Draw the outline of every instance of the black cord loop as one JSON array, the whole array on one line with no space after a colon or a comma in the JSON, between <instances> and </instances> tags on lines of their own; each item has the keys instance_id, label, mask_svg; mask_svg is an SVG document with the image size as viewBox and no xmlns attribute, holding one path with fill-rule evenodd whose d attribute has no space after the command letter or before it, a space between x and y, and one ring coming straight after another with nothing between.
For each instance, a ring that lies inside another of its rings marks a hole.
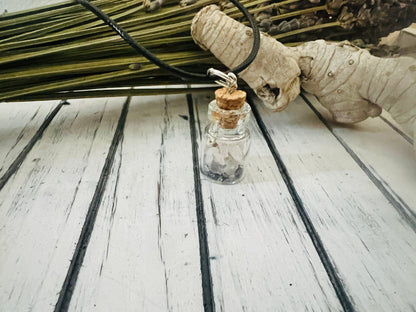
<instances>
[{"instance_id":1,"label":"black cord loop","mask_svg":"<svg viewBox=\"0 0 416 312\"><path fill-rule=\"evenodd\" d=\"M132 47L150 61L159 67L185 80L194 79L205 80L203 79L212 78L208 74L204 74L189 72L175 66L170 65L160 59L133 39L129 34L107 15L87 0L77 0L75 1L89 10L102 20L109 26L124 40ZM237 74L247 68L255 58L258 52L260 45L260 32L253 17L243 5L237 0L228 0L231 2L239 9L248 20L253 32L253 46L251 51L247 58L239 65L230 71Z\"/></svg>"}]
</instances>

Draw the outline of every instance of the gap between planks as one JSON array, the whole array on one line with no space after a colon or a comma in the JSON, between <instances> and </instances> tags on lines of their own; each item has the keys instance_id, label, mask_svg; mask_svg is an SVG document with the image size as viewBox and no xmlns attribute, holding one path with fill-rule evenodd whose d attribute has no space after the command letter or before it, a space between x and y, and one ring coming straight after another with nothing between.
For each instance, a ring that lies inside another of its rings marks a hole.
<instances>
[{"instance_id":1,"label":"gap between planks","mask_svg":"<svg viewBox=\"0 0 416 312\"><path fill-rule=\"evenodd\" d=\"M414 140L401 129L398 127L401 127L397 124L395 124L395 123L391 116L387 116L388 114L388 113L383 111L383 113L378 117L382 120L388 125L395 131L399 134L409 143L413 145L414 144Z\"/></svg>"},{"instance_id":2,"label":"gap between planks","mask_svg":"<svg viewBox=\"0 0 416 312\"><path fill-rule=\"evenodd\" d=\"M69 311L89 311L93 309L117 311L203 311L203 303L201 274L193 176L192 148L185 96L154 96L133 98L126 121L122 144L120 144L96 222L70 305Z\"/></svg>"},{"instance_id":3,"label":"gap between planks","mask_svg":"<svg viewBox=\"0 0 416 312\"><path fill-rule=\"evenodd\" d=\"M338 311L343 310L338 297L303 223L296 212L296 208L261 132L257 129L255 121L250 121L252 145L246 166L246 179L235 185L218 185L202 177L202 185L208 234L215 306L217 311L273 311L277 310L294 311L307 310ZM195 100L195 106L201 105L200 113L201 121L206 122L204 106L210 100L198 96ZM203 131L199 121L198 128Z\"/></svg>"},{"instance_id":4,"label":"gap between planks","mask_svg":"<svg viewBox=\"0 0 416 312\"><path fill-rule=\"evenodd\" d=\"M301 94L302 98L316 115L318 118L332 134L356 163L360 167L373 183L393 206L414 231L416 232L416 211L409 206L406 201L393 190L391 185L388 184L377 171L377 167L375 165L371 166L368 162L366 164L359 155L354 150L343 138L342 136L337 133L333 126L321 113L316 106L320 104L316 103L314 104L309 100L314 96L310 95ZM391 128L408 142L405 134L395 127ZM403 174L402 179L408 177ZM410 162L410 171L413 165ZM408 181L409 184L412 184L412 181ZM386 123L390 126L392 124ZM375 121L374 119L369 121ZM388 146L384 147L388 149Z\"/></svg>"},{"instance_id":5,"label":"gap between planks","mask_svg":"<svg viewBox=\"0 0 416 312\"><path fill-rule=\"evenodd\" d=\"M2 280L7 280L8 284L0 284L0 298L2 308L15 311L29 309L47 311L55 305L72 256L93 194L120 115L122 99L107 100L87 100L75 101L65 109L62 109L45 132L41 140L33 148L13 179L8 182L1 192L0 205L1 223L0 228L1 234L0 273Z\"/></svg>"},{"instance_id":6,"label":"gap between planks","mask_svg":"<svg viewBox=\"0 0 416 312\"><path fill-rule=\"evenodd\" d=\"M9 180L17 171L33 147L40 139L47 128L54 118L58 113L63 105L70 104L65 101L61 101L53 110L53 111L49 113L34 135L18 155L8 168L5 173L1 176L0 181L0 192L5 185Z\"/></svg>"},{"instance_id":7,"label":"gap between planks","mask_svg":"<svg viewBox=\"0 0 416 312\"><path fill-rule=\"evenodd\" d=\"M107 156L91 202L87 212L84 224L78 241L65 279L54 310L56 312L67 311L70 303L73 292L85 255L94 226L94 225L106 186L118 146L123 136L123 131L129 106L132 97L128 97L124 103L113 139L109 148Z\"/></svg>"},{"instance_id":8,"label":"gap between planks","mask_svg":"<svg viewBox=\"0 0 416 312\"><path fill-rule=\"evenodd\" d=\"M350 312L354 311L353 305L348 296L334 266L331 261L324 247L321 239L306 211L304 207L303 202L294 185L291 177L272 139L271 138L267 128L262 119L253 100L253 93L248 90L248 100L252 108L253 114L267 144L273 156L277 166L280 172L290 194L295 204L297 210L302 220L309 235L332 284L339 300L345 312Z\"/></svg>"},{"instance_id":9,"label":"gap between planks","mask_svg":"<svg viewBox=\"0 0 416 312\"><path fill-rule=\"evenodd\" d=\"M198 222L198 231L200 251L200 260L202 279L202 284L204 308L204 312L211 312L215 311L215 303L213 293L212 278L208 243L204 205L199 169L199 156L197 136L195 122L194 105L191 94L186 95L187 100L189 115L190 132L192 144L193 170L194 176L195 193L197 218ZM199 116L198 118L198 126L199 124Z\"/></svg>"},{"instance_id":10,"label":"gap between planks","mask_svg":"<svg viewBox=\"0 0 416 312\"><path fill-rule=\"evenodd\" d=\"M285 111L278 114L271 114L259 105L258 109L276 146L279 146L282 158L304 203L305 208L321 238L328 253L356 309L385 311L413 307L414 289L412 285L416 272L414 268L415 251L414 244L415 233L409 224L371 181L362 169L318 117L299 97ZM375 149L364 142L370 138L377 138L377 133L373 133L374 125L363 133L364 150ZM395 156L383 164L387 170L390 162L396 164ZM410 146L400 137L404 149L409 150ZM346 129L343 135L353 131ZM354 145L355 153L358 147ZM390 151L393 156L395 151Z\"/></svg>"}]
</instances>

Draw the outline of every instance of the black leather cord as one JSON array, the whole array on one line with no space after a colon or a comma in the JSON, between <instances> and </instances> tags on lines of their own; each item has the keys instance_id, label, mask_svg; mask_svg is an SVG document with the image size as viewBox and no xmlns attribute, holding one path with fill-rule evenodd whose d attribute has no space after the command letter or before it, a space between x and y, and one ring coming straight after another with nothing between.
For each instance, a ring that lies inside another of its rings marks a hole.
<instances>
[{"instance_id":1,"label":"black leather cord","mask_svg":"<svg viewBox=\"0 0 416 312\"><path fill-rule=\"evenodd\" d=\"M124 30L114 21L107 15L87 0L75 0L89 10L102 20L109 26L132 47L150 61L159 67L185 80L194 79L198 79L198 80L210 78L207 74L204 74L189 72L175 66L172 66L163 61L137 42ZM239 65L230 71L234 73L238 74L250 65L257 55L260 45L260 33L253 17L241 3L237 0L230 0L243 14L248 20L253 31L253 47L248 57Z\"/></svg>"}]
</instances>

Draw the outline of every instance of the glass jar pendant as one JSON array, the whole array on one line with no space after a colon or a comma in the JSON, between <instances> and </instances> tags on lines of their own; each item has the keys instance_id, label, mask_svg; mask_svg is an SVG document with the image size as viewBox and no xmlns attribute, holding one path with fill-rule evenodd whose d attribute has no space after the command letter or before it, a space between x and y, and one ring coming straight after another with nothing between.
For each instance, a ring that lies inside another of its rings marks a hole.
<instances>
[{"instance_id":1,"label":"glass jar pendant","mask_svg":"<svg viewBox=\"0 0 416 312\"><path fill-rule=\"evenodd\" d=\"M246 101L246 92L225 86L224 88L216 90L215 95L216 99L209 103L208 116L210 120L210 124L206 127L202 141L201 152L201 172L211 180L218 183L225 184L235 184L242 180L244 176L244 162L250 146L250 134L247 125L249 120L251 109L249 105Z\"/></svg>"}]
</instances>

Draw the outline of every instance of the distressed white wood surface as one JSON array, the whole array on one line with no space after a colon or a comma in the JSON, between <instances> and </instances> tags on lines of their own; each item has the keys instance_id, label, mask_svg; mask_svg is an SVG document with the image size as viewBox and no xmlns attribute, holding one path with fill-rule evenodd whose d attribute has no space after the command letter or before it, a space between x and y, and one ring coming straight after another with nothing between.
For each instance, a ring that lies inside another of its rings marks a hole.
<instances>
[{"instance_id":1,"label":"distressed white wood surface","mask_svg":"<svg viewBox=\"0 0 416 312\"><path fill-rule=\"evenodd\" d=\"M47 129L39 143L35 145L18 171L8 182L0 193L0 311L52 311L55 305L69 266L74 249L79 237L82 225L113 136L124 99L117 98L109 100L85 100L71 101L72 105L63 107Z\"/></svg>"},{"instance_id":2,"label":"distressed white wood surface","mask_svg":"<svg viewBox=\"0 0 416 312\"><path fill-rule=\"evenodd\" d=\"M416 158L413 150L413 146L402 136L380 118L369 118L362 122L352 125L342 125L332 121L330 114L317 100L313 95L305 94L307 98L328 122L329 125L334 133L345 142L389 192L395 197L397 201L403 204L416 215Z\"/></svg>"},{"instance_id":3,"label":"distressed white wood surface","mask_svg":"<svg viewBox=\"0 0 416 312\"><path fill-rule=\"evenodd\" d=\"M385 198L364 172L300 97L281 113L270 113L259 105L261 115L288 170L305 207L346 287L347 291L357 310L362 311L410 311L416 309L416 235L413 220L406 220ZM393 158L385 164L386 168L397 159Z\"/></svg>"},{"instance_id":4,"label":"distressed white wood surface","mask_svg":"<svg viewBox=\"0 0 416 312\"><path fill-rule=\"evenodd\" d=\"M401 135L410 143L414 146L414 141L412 137L406 133L402 126L395 121L389 113L383 110L380 116L381 119L392 128Z\"/></svg>"},{"instance_id":5,"label":"distressed white wood surface","mask_svg":"<svg viewBox=\"0 0 416 312\"><path fill-rule=\"evenodd\" d=\"M273 157L257 127L253 118L250 123L251 139L251 148L247 159L246 176L243 181L236 185L220 185L212 183L202 176L202 188L207 227L213 287L216 311L341 311L341 307L327 275L302 222L279 172ZM202 132L207 122L207 104L210 98L199 96L194 97Z\"/></svg>"},{"instance_id":6,"label":"distressed white wood surface","mask_svg":"<svg viewBox=\"0 0 416 312\"><path fill-rule=\"evenodd\" d=\"M398 128L400 131L404 131L404 130L401 125L397 123L389 113L384 110L383 110L380 116L382 116L384 118L394 126ZM307 92L306 94L308 95Z\"/></svg>"},{"instance_id":7,"label":"distressed white wood surface","mask_svg":"<svg viewBox=\"0 0 416 312\"><path fill-rule=\"evenodd\" d=\"M50 112L58 105L58 101L48 101L46 102L33 102L11 103L0 103L0 177L7 171L9 167L35 134Z\"/></svg>"},{"instance_id":8,"label":"distressed white wood surface","mask_svg":"<svg viewBox=\"0 0 416 312\"><path fill-rule=\"evenodd\" d=\"M90 242L71 303L69 311L203 311L198 235L196 218L192 157L187 105L185 95L174 96L140 97L133 98L127 118L123 140L119 148Z\"/></svg>"}]
</instances>

